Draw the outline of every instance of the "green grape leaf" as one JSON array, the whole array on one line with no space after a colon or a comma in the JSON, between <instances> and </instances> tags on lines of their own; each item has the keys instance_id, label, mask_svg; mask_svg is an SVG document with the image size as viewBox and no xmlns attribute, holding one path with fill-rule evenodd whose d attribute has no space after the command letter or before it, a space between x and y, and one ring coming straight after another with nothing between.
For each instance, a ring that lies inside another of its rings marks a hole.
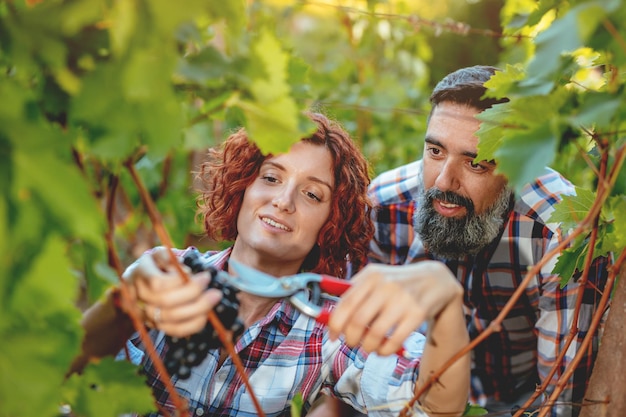
<instances>
[{"instance_id":1,"label":"green grape leaf","mask_svg":"<svg viewBox=\"0 0 626 417\"><path fill-rule=\"evenodd\" d=\"M238 105L246 115L246 126L249 136L259 147L263 153L276 153L288 151L290 146L308 133L300 129L300 111L295 101L290 95L291 90L287 82L288 54L283 51L279 42L268 30L263 30L253 46L254 54L262 74L257 74L251 82L250 89L255 101L240 99L235 95L228 102L232 105Z\"/></svg>"},{"instance_id":2,"label":"green grape leaf","mask_svg":"<svg viewBox=\"0 0 626 417\"><path fill-rule=\"evenodd\" d=\"M3 276L9 282L15 282L12 277L18 274L22 274L21 269L27 268L30 264L30 257L32 253L36 254L40 252L42 247L46 242L46 235L55 229L49 213L42 212L41 204L38 203L40 199L34 199L26 192L22 200L7 199L10 203L9 216L7 220L8 231L10 238L5 242L10 243L7 247L7 252L3 252L1 256L4 262L7 266L15 269ZM25 251L26 247L30 251ZM12 286L7 286L7 288L12 288Z\"/></svg>"},{"instance_id":3,"label":"green grape leaf","mask_svg":"<svg viewBox=\"0 0 626 417\"><path fill-rule=\"evenodd\" d=\"M167 49L163 50L154 45L153 47L140 49L136 47L124 68L122 74L122 95L128 100L136 102L140 101L155 100L168 95L168 90L171 90L170 79L174 69L175 63L174 57Z\"/></svg>"},{"instance_id":4,"label":"green grape leaf","mask_svg":"<svg viewBox=\"0 0 626 417\"><path fill-rule=\"evenodd\" d=\"M497 171L505 175L507 178L511 187L517 191L521 190L525 185L533 180L553 161L556 154L556 149L557 141L547 123L523 132L517 133L513 133L501 147L496 151L495 156L498 164Z\"/></svg>"},{"instance_id":5,"label":"green grape leaf","mask_svg":"<svg viewBox=\"0 0 626 417\"><path fill-rule=\"evenodd\" d=\"M622 194L626 194L626 165L622 165L622 166L618 174L613 188L611 191L611 195L614 196Z\"/></svg>"},{"instance_id":6,"label":"green grape leaf","mask_svg":"<svg viewBox=\"0 0 626 417\"><path fill-rule=\"evenodd\" d=\"M616 116L622 100L614 95L606 93L600 93L588 92L581 97L582 102L577 111L570 119L570 123L575 126L579 126L593 127L596 129L604 129L610 127Z\"/></svg>"},{"instance_id":7,"label":"green grape leaf","mask_svg":"<svg viewBox=\"0 0 626 417\"><path fill-rule=\"evenodd\" d=\"M62 397L61 385L70 363L71 355L76 354L80 345L80 337L67 331L69 327L68 317L54 321L48 321L48 325L35 328L31 327L17 326L4 334L0 335L2 339L0 346L0 398L0 417L47 415L51 416L58 415L58 405Z\"/></svg>"},{"instance_id":8,"label":"green grape leaf","mask_svg":"<svg viewBox=\"0 0 626 417\"><path fill-rule=\"evenodd\" d=\"M70 315L75 313L78 320L79 313L72 302L77 298L78 287L76 278L71 274L71 268L65 255L65 243L58 236L47 239L37 255L29 264L30 268L25 271L25 275L21 277L15 277L14 291L10 298L9 307L13 313L32 322L45 322L48 317L52 317L59 312Z\"/></svg>"},{"instance_id":9,"label":"green grape leaf","mask_svg":"<svg viewBox=\"0 0 626 417\"><path fill-rule=\"evenodd\" d=\"M516 7L513 11L509 11L505 8L503 11L502 22L504 27L509 30L513 29L517 30L526 26L529 20L530 12L523 10L519 10Z\"/></svg>"},{"instance_id":10,"label":"green grape leaf","mask_svg":"<svg viewBox=\"0 0 626 417\"><path fill-rule=\"evenodd\" d=\"M127 49L137 26L138 14L139 13L137 1L133 0L113 2L111 6L111 24L109 30L109 34L111 42L111 48L114 55L118 56L122 56Z\"/></svg>"},{"instance_id":11,"label":"green grape leaf","mask_svg":"<svg viewBox=\"0 0 626 417\"><path fill-rule=\"evenodd\" d=\"M117 126L109 125L112 129L103 132L94 137L90 147L88 149L88 153L98 157L103 160L112 161L124 161L139 145L139 139L135 133L135 125L126 129L124 126ZM134 119L132 123L134 125L136 121Z\"/></svg>"},{"instance_id":12,"label":"green grape leaf","mask_svg":"<svg viewBox=\"0 0 626 417\"><path fill-rule=\"evenodd\" d=\"M65 383L63 389L65 399L71 407L73 415L81 417L111 417L129 413L136 413L141 415L156 411L151 389L145 384L145 377L139 375L137 366L126 361L118 360L109 357L103 359L99 362L90 364L86 367L81 375L73 374Z\"/></svg>"},{"instance_id":13,"label":"green grape leaf","mask_svg":"<svg viewBox=\"0 0 626 417\"><path fill-rule=\"evenodd\" d=\"M491 108L480 113L476 116L481 122L479 129L476 134L479 138L478 148L477 161L487 161L494 160L497 151L501 145L507 132L512 129L519 129L519 127L513 127L511 123L515 122L516 113L509 103L496 104Z\"/></svg>"},{"instance_id":14,"label":"green grape leaf","mask_svg":"<svg viewBox=\"0 0 626 417\"><path fill-rule=\"evenodd\" d=\"M38 152L24 152L16 148L14 155L14 161L16 169L15 193L27 196L33 194L37 195L50 213L68 232L75 236L80 236L95 245L103 245L102 238L104 231L104 224L100 209L91 195L84 178L74 166L58 160L51 147L44 147ZM59 204L62 200L63 204Z\"/></svg>"},{"instance_id":15,"label":"green grape leaf","mask_svg":"<svg viewBox=\"0 0 626 417\"><path fill-rule=\"evenodd\" d=\"M105 291L112 286L118 284L120 279L114 269L105 262L106 255L100 248L96 248L81 241L70 246L68 250L68 254L73 265L83 265L83 277L86 283L85 294L88 305L92 304L102 296Z\"/></svg>"},{"instance_id":16,"label":"green grape leaf","mask_svg":"<svg viewBox=\"0 0 626 417\"><path fill-rule=\"evenodd\" d=\"M478 405L467 403L464 413L461 415L464 417L470 417L486 415L488 414L488 411L482 407Z\"/></svg>"},{"instance_id":17,"label":"green grape leaf","mask_svg":"<svg viewBox=\"0 0 626 417\"><path fill-rule=\"evenodd\" d=\"M286 81L287 77L288 55L283 51L279 42L269 31L265 30L260 35L257 41L253 44L253 48L255 55L259 60L262 67L264 69L265 77L260 77L253 80L250 88L256 100L261 104L270 103L289 94L289 87Z\"/></svg>"},{"instance_id":18,"label":"green grape leaf","mask_svg":"<svg viewBox=\"0 0 626 417\"><path fill-rule=\"evenodd\" d=\"M530 14L526 23L526 25L531 26L538 24L544 15L549 11L555 7L561 5L560 0L539 0L537 9Z\"/></svg>"},{"instance_id":19,"label":"green grape leaf","mask_svg":"<svg viewBox=\"0 0 626 417\"><path fill-rule=\"evenodd\" d=\"M79 125L86 122L90 125L98 126L107 122L109 114L112 113L112 109L119 109L124 102L120 92L122 89L121 85L122 73L120 65L115 62L98 65L95 69L82 77L82 87L79 93L70 102L69 116L71 121ZM122 108L123 113L127 114L126 108Z\"/></svg>"},{"instance_id":20,"label":"green grape leaf","mask_svg":"<svg viewBox=\"0 0 626 417\"><path fill-rule=\"evenodd\" d=\"M0 276L6 277L9 263L10 256L6 256L10 253L8 246L16 244L9 236L9 200L3 192L2 198L0 198L0 255ZM0 299L4 299L4 286L0 284L0 295ZM6 190L2 183L0 179L0 189ZM3 279L0 279L0 283L2 284ZM0 160L0 164L4 163Z\"/></svg>"},{"instance_id":21,"label":"green grape leaf","mask_svg":"<svg viewBox=\"0 0 626 417\"><path fill-rule=\"evenodd\" d=\"M575 187L575 195L564 195L559 203L555 207L554 211L549 218L549 222L557 223L561 223L564 230L576 227L587 215L592 206L596 196L594 191L589 190L577 187Z\"/></svg>"},{"instance_id":22,"label":"green grape leaf","mask_svg":"<svg viewBox=\"0 0 626 417\"><path fill-rule=\"evenodd\" d=\"M560 278L560 284L562 289L568 282L576 270L582 271L584 264L584 259L587 247L584 245L576 245L566 249L559 254L558 259L551 273L557 274Z\"/></svg>"},{"instance_id":23,"label":"green grape leaf","mask_svg":"<svg viewBox=\"0 0 626 417\"><path fill-rule=\"evenodd\" d=\"M175 100L173 95L164 97L160 100L152 100L147 103L141 105L138 109L138 119L145 144L148 146L148 152L155 157L163 157L170 152L172 148L180 146L183 140L183 115L179 103Z\"/></svg>"},{"instance_id":24,"label":"green grape leaf","mask_svg":"<svg viewBox=\"0 0 626 417\"><path fill-rule=\"evenodd\" d=\"M302 412L303 400L302 395L303 394L299 393L294 396L294 397L291 403L290 410L291 411L290 416L293 417L300 417Z\"/></svg>"},{"instance_id":25,"label":"green grape leaf","mask_svg":"<svg viewBox=\"0 0 626 417\"><path fill-rule=\"evenodd\" d=\"M26 102L30 97L30 91L26 90L14 80L9 78L3 78L0 83L0 96L4 98L0 102L0 113L4 120L16 119L18 120L23 117Z\"/></svg>"},{"instance_id":26,"label":"green grape leaf","mask_svg":"<svg viewBox=\"0 0 626 417\"><path fill-rule=\"evenodd\" d=\"M241 36L241 34L245 32L244 27L246 22L247 10L247 3L243 0L231 0L226 2L212 0L204 3L209 10L211 16L215 19L223 19L227 22L226 29L233 37Z\"/></svg>"},{"instance_id":27,"label":"green grape leaf","mask_svg":"<svg viewBox=\"0 0 626 417\"><path fill-rule=\"evenodd\" d=\"M309 75L310 67L301 58L293 57L289 60L288 67L288 81L291 86L293 95L299 99L305 99L310 96Z\"/></svg>"},{"instance_id":28,"label":"green grape leaf","mask_svg":"<svg viewBox=\"0 0 626 417\"><path fill-rule=\"evenodd\" d=\"M610 197L603 208L603 215L606 217L609 224L609 233L607 233L607 237L602 249L607 252L611 251L617 253L619 253L626 248L626 216L623 214L626 213L626 196L623 195Z\"/></svg>"},{"instance_id":29,"label":"green grape leaf","mask_svg":"<svg viewBox=\"0 0 626 417\"><path fill-rule=\"evenodd\" d=\"M231 69L230 64L226 58L219 50L212 46L208 46L197 53L189 56L182 60L179 64L176 72L177 76L188 81L200 84L206 84L212 81L216 83L223 83L225 77ZM229 95L233 93L228 91L230 92L225 93Z\"/></svg>"},{"instance_id":30,"label":"green grape leaf","mask_svg":"<svg viewBox=\"0 0 626 417\"><path fill-rule=\"evenodd\" d=\"M525 69L519 64L513 65L507 64L503 71L498 71L487 81L483 85L488 88L484 95L487 97L498 98L507 97L513 86L518 82L525 78Z\"/></svg>"},{"instance_id":31,"label":"green grape leaf","mask_svg":"<svg viewBox=\"0 0 626 417\"><path fill-rule=\"evenodd\" d=\"M7 295L8 303L0 307L3 324L0 328L0 394L0 416L56 415L61 397L61 384L72 360L79 350L83 332L79 324L81 313L74 305L78 289L76 278L70 273L70 266L65 256L66 243L57 236L46 240L38 254L22 275L14 270L12 278L12 288Z\"/></svg>"},{"instance_id":32,"label":"green grape leaf","mask_svg":"<svg viewBox=\"0 0 626 417\"><path fill-rule=\"evenodd\" d=\"M62 31L65 35L73 35L77 33L86 26L88 26L98 21L102 16L102 8L109 6L102 0L83 0L79 2L73 2L61 3L63 8L63 12L59 14ZM50 19L49 15L46 19Z\"/></svg>"},{"instance_id":33,"label":"green grape leaf","mask_svg":"<svg viewBox=\"0 0 626 417\"><path fill-rule=\"evenodd\" d=\"M146 15L151 17L150 23L155 26L154 30L156 33L171 37L174 32L182 23L206 16L205 8L208 1L198 0L186 0L183 8L178 3L167 0L154 0L150 2L138 2L138 4L146 5L149 10L145 10ZM219 2L222 7L227 7L223 2Z\"/></svg>"},{"instance_id":34,"label":"green grape leaf","mask_svg":"<svg viewBox=\"0 0 626 417\"><path fill-rule=\"evenodd\" d=\"M197 149L204 150L216 143L216 139L210 123L205 122L201 123L196 123L183 130L183 143L184 149L190 150Z\"/></svg>"},{"instance_id":35,"label":"green grape leaf","mask_svg":"<svg viewBox=\"0 0 626 417\"><path fill-rule=\"evenodd\" d=\"M246 116L246 127L250 137L259 147L264 154L273 153L280 153L287 152L292 144L298 141L307 134L298 129L298 115L295 103L290 98L284 98L262 106L257 103L246 101L237 101L238 106L243 110ZM289 115L294 116L293 120Z\"/></svg>"},{"instance_id":36,"label":"green grape leaf","mask_svg":"<svg viewBox=\"0 0 626 417\"><path fill-rule=\"evenodd\" d=\"M617 250L620 251L626 247L626 216L623 214L626 213L626 196L621 196L619 197L612 197L611 202L614 212L620 214L615 216L614 228L614 234Z\"/></svg>"},{"instance_id":37,"label":"green grape leaf","mask_svg":"<svg viewBox=\"0 0 626 417\"><path fill-rule=\"evenodd\" d=\"M553 78L562 74L557 74L562 54L572 52L582 47L590 35L605 16L605 11L597 2L590 2L575 6L561 18L556 20L544 31L535 38L536 52L528 66L528 78L520 82L520 85L527 87L535 93L545 94L551 90L554 84Z\"/></svg>"},{"instance_id":38,"label":"green grape leaf","mask_svg":"<svg viewBox=\"0 0 626 417\"><path fill-rule=\"evenodd\" d=\"M496 160L499 164L498 155L498 149L510 146L519 146L524 144L515 145L514 142L519 141L525 135L532 135L534 131L550 136L550 142L544 143L539 140L531 140L526 143L528 149L525 153L537 153L530 159L535 160L543 156L539 153L544 150L540 148L551 149L552 144L556 145L556 136L549 133L562 127L557 123L558 119L554 120L551 116L555 108L561 108L572 94L565 89L558 89L548 96L543 97L527 96L515 97L511 102L498 104L480 113L476 116L481 122L477 135L479 139L477 161L488 160ZM548 154L543 155L548 162L552 161L554 154L554 149ZM533 145L539 148L532 150ZM498 79L493 82L497 84Z\"/></svg>"},{"instance_id":39,"label":"green grape leaf","mask_svg":"<svg viewBox=\"0 0 626 417\"><path fill-rule=\"evenodd\" d=\"M624 239L616 238L615 226L612 222L607 224L599 225L598 228L597 240L595 249L594 256L607 256L611 252L620 253L624 248Z\"/></svg>"}]
</instances>

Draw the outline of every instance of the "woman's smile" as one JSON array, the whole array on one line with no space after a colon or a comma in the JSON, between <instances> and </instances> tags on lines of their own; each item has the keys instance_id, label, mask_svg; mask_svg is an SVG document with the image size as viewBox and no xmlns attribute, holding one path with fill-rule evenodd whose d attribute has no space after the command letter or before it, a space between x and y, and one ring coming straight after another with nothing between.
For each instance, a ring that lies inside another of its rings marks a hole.
<instances>
[{"instance_id":1,"label":"woman's smile","mask_svg":"<svg viewBox=\"0 0 626 417\"><path fill-rule=\"evenodd\" d=\"M289 232L293 230L292 229L286 225L270 217L265 216L261 216L260 218L262 222L268 225L273 229L278 229Z\"/></svg>"}]
</instances>

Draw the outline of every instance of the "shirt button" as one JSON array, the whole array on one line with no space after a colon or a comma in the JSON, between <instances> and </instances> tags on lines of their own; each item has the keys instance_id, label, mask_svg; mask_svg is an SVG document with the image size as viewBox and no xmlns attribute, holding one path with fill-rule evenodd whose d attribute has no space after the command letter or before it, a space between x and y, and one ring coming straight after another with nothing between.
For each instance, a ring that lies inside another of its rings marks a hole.
<instances>
[{"instance_id":1,"label":"shirt button","mask_svg":"<svg viewBox=\"0 0 626 417\"><path fill-rule=\"evenodd\" d=\"M196 408L195 414L198 416L202 416L204 414L204 410L200 408L198 408L197 410Z\"/></svg>"}]
</instances>

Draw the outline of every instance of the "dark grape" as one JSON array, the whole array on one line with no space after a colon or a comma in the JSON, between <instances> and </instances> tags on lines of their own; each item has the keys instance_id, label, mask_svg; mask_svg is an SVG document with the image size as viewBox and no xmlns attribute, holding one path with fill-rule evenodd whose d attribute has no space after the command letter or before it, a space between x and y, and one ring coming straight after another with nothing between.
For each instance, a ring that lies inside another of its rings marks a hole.
<instances>
[{"instance_id":1,"label":"dark grape","mask_svg":"<svg viewBox=\"0 0 626 417\"><path fill-rule=\"evenodd\" d=\"M168 372L172 375L176 375L181 379L186 379L190 377L192 367L197 366L205 359L211 349L219 348L222 344L211 323L207 323L206 327L198 333L185 338L166 336L167 349L164 360L164 364ZM238 318L239 302L236 296L239 291L218 277L216 268L203 265L200 254L195 248L184 255L183 262L195 273L206 271L210 272L212 278L208 288L215 288L222 291L223 297L220 303L213 309L225 328L233 332L235 338L243 333L243 322Z\"/></svg>"}]
</instances>

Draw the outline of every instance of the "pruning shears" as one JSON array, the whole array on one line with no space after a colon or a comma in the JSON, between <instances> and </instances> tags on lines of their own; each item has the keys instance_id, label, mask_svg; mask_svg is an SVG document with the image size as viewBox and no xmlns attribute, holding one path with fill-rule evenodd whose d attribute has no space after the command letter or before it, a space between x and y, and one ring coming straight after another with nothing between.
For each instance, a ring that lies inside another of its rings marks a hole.
<instances>
[{"instance_id":1,"label":"pruning shears","mask_svg":"<svg viewBox=\"0 0 626 417\"><path fill-rule=\"evenodd\" d=\"M302 313L314 318L318 323L328 324L330 316L330 310L320 307L322 298L336 299L351 287L352 282L327 275L306 272L278 278L242 264L231 259L229 263L239 276L232 276L225 273L223 278L231 285L241 291L262 297L275 298L287 298ZM402 346L396 353L400 356L405 356L405 351Z\"/></svg>"},{"instance_id":2,"label":"pruning shears","mask_svg":"<svg viewBox=\"0 0 626 417\"><path fill-rule=\"evenodd\" d=\"M244 265L231 259L229 262L238 275L223 277L229 284L241 291L255 295L270 298L287 298L298 310L323 324L328 324L330 312L319 305L322 298L334 298L341 295L351 287L351 282L327 275L306 272L279 278L273 276Z\"/></svg>"}]
</instances>

